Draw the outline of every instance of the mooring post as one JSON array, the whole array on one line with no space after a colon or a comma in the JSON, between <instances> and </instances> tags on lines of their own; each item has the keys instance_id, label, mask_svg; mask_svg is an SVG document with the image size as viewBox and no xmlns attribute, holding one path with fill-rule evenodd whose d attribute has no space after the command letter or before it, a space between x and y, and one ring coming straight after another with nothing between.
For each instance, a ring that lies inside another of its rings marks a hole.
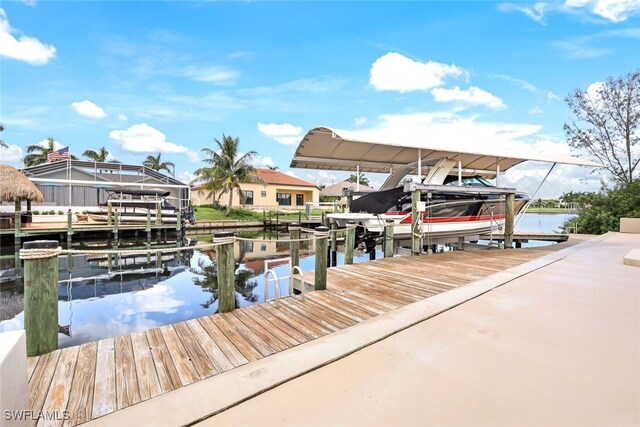
<instances>
[{"instance_id":1,"label":"mooring post","mask_svg":"<svg viewBox=\"0 0 640 427\"><path fill-rule=\"evenodd\" d=\"M15 241L19 246L19 242L21 231L21 201L19 200L15 200L15 207L14 222L15 230L14 235L15 233Z\"/></svg>"},{"instance_id":2,"label":"mooring post","mask_svg":"<svg viewBox=\"0 0 640 427\"><path fill-rule=\"evenodd\" d=\"M513 242L514 227L515 205L515 193L511 193L506 195L505 212L505 218L504 241L504 247L511 249Z\"/></svg>"},{"instance_id":3,"label":"mooring post","mask_svg":"<svg viewBox=\"0 0 640 427\"><path fill-rule=\"evenodd\" d=\"M150 242L151 238L151 213L149 209L148 208L147 213L146 229L147 237L147 242Z\"/></svg>"},{"instance_id":4,"label":"mooring post","mask_svg":"<svg viewBox=\"0 0 640 427\"><path fill-rule=\"evenodd\" d=\"M69 246L71 245L73 230L72 226L73 222L72 217L72 213L71 209L68 209L67 216L67 245Z\"/></svg>"},{"instance_id":5,"label":"mooring post","mask_svg":"<svg viewBox=\"0 0 640 427\"><path fill-rule=\"evenodd\" d=\"M384 258L392 258L394 254L394 221L390 219L386 220L385 228L384 251Z\"/></svg>"},{"instance_id":6,"label":"mooring post","mask_svg":"<svg viewBox=\"0 0 640 427\"><path fill-rule=\"evenodd\" d=\"M161 225L162 223L161 202L157 202L156 205L156 223L157 225Z\"/></svg>"},{"instance_id":7,"label":"mooring post","mask_svg":"<svg viewBox=\"0 0 640 427\"><path fill-rule=\"evenodd\" d=\"M55 252L51 250L51 255L41 258L24 258L24 324L26 332L27 346L27 356L36 356L56 350L58 346L58 260ZM59 241L40 241L24 242L23 249L44 249L55 250L59 245Z\"/></svg>"},{"instance_id":8,"label":"mooring post","mask_svg":"<svg viewBox=\"0 0 640 427\"><path fill-rule=\"evenodd\" d=\"M182 222L180 209L178 209L176 215L177 215L176 220L176 231L177 235L180 235L182 227Z\"/></svg>"},{"instance_id":9,"label":"mooring post","mask_svg":"<svg viewBox=\"0 0 640 427\"><path fill-rule=\"evenodd\" d=\"M355 221L348 221L346 225L347 226L346 230L345 243L345 259L344 263L347 265L349 264L353 264L353 258L355 242Z\"/></svg>"},{"instance_id":10,"label":"mooring post","mask_svg":"<svg viewBox=\"0 0 640 427\"><path fill-rule=\"evenodd\" d=\"M107 212L107 225L110 226L112 225L112 205L111 201L108 201Z\"/></svg>"},{"instance_id":11,"label":"mooring post","mask_svg":"<svg viewBox=\"0 0 640 427\"><path fill-rule=\"evenodd\" d=\"M421 199L421 192L419 189L415 189L412 194L412 209L411 216L412 214L411 237L411 251L412 255L420 255L421 249L421 228L420 224L421 218L421 214L419 211L418 206Z\"/></svg>"},{"instance_id":12,"label":"mooring post","mask_svg":"<svg viewBox=\"0 0 640 427\"><path fill-rule=\"evenodd\" d=\"M119 217L120 215L118 210L117 209L114 213L114 222L113 237L117 244L119 238L118 233L119 235Z\"/></svg>"},{"instance_id":13,"label":"mooring post","mask_svg":"<svg viewBox=\"0 0 640 427\"><path fill-rule=\"evenodd\" d=\"M290 243L290 249L291 263L292 267L299 266L299 254L300 242L296 240L300 239L300 227L299 223L290 223L288 229L292 240Z\"/></svg>"},{"instance_id":14,"label":"mooring post","mask_svg":"<svg viewBox=\"0 0 640 427\"><path fill-rule=\"evenodd\" d=\"M329 266L336 266L337 264L337 226L336 222L332 219L330 219L331 239L331 261Z\"/></svg>"},{"instance_id":15,"label":"mooring post","mask_svg":"<svg viewBox=\"0 0 640 427\"><path fill-rule=\"evenodd\" d=\"M314 235L319 238L316 241L315 277L314 282L314 286L315 290L326 290L327 272L327 261L328 235L329 229L323 225L315 228Z\"/></svg>"},{"instance_id":16,"label":"mooring post","mask_svg":"<svg viewBox=\"0 0 640 427\"><path fill-rule=\"evenodd\" d=\"M213 243L221 243L216 249L216 259L218 274L217 273L218 285L218 299L219 297L218 311L221 313L232 312L235 308L235 270L234 247L234 233L230 232L220 232L214 234Z\"/></svg>"}]
</instances>

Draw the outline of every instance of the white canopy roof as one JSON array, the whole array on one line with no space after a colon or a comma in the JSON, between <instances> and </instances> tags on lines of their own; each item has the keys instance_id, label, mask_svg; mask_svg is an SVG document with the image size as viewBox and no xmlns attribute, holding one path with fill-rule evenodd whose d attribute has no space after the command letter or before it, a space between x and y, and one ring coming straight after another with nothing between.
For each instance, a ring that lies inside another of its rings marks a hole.
<instances>
[{"instance_id":1,"label":"white canopy roof","mask_svg":"<svg viewBox=\"0 0 640 427\"><path fill-rule=\"evenodd\" d=\"M354 171L358 164L361 172L388 173L406 165L417 162L419 154L422 162L426 166L429 160L448 158L460 161L464 175L480 175L490 178L495 177L497 168L503 172L518 164L527 161L535 161L595 167L604 167L597 163L584 159L567 156L546 155L541 153L519 154L505 149L492 151L485 147L470 149L452 142L440 143L420 140L420 135L414 135L409 139L405 138L401 141L393 134L384 130L354 132L320 127L316 127L308 131L297 148L290 167L329 170Z\"/></svg>"}]
</instances>

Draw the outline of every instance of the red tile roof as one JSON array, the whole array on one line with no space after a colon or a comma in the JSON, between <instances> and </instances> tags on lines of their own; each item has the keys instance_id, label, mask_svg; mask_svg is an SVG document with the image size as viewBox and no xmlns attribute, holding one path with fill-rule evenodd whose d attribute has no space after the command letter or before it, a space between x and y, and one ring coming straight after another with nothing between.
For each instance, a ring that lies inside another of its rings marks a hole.
<instances>
[{"instance_id":1,"label":"red tile roof","mask_svg":"<svg viewBox=\"0 0 640 427\"><path fill-rule=\"evenodd\" d=\"M298 186L309 187L317 187L317 185L283 173L274 170L257 168L257 176L265 182L265 184L278 185ZM191 188L195 190L200 188L204 184L197 184Z\"/></svg>"},{"instance_id":2,"label":"red tile roof","mask_svg":"<svg viewBox=\"0 0 640 427\"><path fill-rule=\"evenodd\" d=\"M261 179L268 184L298 186L313 187L317 187L317 185L283 173L274 170L268 169L263 169L257 168L257 176Z\"/></svg>"}]
</instances>

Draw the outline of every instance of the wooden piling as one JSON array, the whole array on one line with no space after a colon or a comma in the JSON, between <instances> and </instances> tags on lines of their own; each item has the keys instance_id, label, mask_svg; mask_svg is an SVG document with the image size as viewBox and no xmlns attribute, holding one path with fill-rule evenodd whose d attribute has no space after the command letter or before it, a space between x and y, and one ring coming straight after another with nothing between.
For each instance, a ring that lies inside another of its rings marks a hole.
<instances>
[{"instance_id":1,"label":"wooden piling","mask_svg":"<svg viewBox=\"0 0 640 427\"><path fill-rule=\"evenodd\" d=\"M116 210L114 213L114 222L113 237L116 242L118 241L119 237L119 225L120 217L119 219L120 213Z\"/></svg>"},{"instance_id":2,"label":"wooden piling","mask_svg":"<svg viewBox=\"0 0 640 427\"><path fill-rule=\"evenodd\" d=\"M162 206L161 202L157 202L156 205L156 223L157 225L161 225L162 223L161 210Z\"/></svg>"},{"instance_id":3,"label":"wooden piling","mask_svg":"<svg viewBox=\"0 0 640 427\"><path fill-rule=\"evenodd\" d=\"M19 242L21 231L21 201L19 200L15 200L15 207L14 222L15 230L14 235L16 242Z\"/></svg>"},{"instance_id":4,"label":"wooden piling","mask_svg":"<svg viewBox=\"0 0 640 427\"><path fill-rule=\"evenodd\" d=\"M291 263L292 267L295 266L299 266L299 255L300 241L290 241L290 249ZM290 238L294 240L300 239L300 227L299 223L290 223L288 229L290 234Z\"/></svg>"},{"instance_id":5,"label":"wooden piling","mask_svg":"<svg viewBox=\"0 0 640 427\"><path fill-rule=\"evenodd\" d=\"M147 242L150 242L151 238L151 214L150 210L147 210L147 214L146 229L145 228L147 235Z\"/></svg>"},{"instance_id":6,"label":"wooden piling","mask_svg":"<svg viewBox=\"0 0 640 427\"><path fill-rule=\"evenodd\" d=\"M386 220L385 228L384 251L384 258L392 258L394 255L394 220Z\"/></svg>"},{"instance_id":7,"label":"wooden piling","mask_svg":"<svg viewBox=\"0 0 640 427\"><path fill-rule=\"evenodd\" d=\"M70 245L72 240L73 230L73 226L72 228L73 221L71 209L68 209L67 216L67 245Z\"/></svg>"},{"instance_id":8,"label":"wooden piling","mask_svg":"<svg viewBox=\"0 0 640 427\"><path fill-rule=\"evenodd\" d=\"M345 261L344 261L346 265L353 264L353 258L355 242L355 221L348 221L347 226L345 240Z\"/></svg>"},{"instance_id":9,"label":"wooden piling","mask_svg":"<svg viewBox=\"0 0 640 427\"><path fill-rule=\"evenodd\" d=\"M421 251L421 227L420 223L422 215L419 211L418 206L421 199L421 191L417 189L412 192L412 208L411 245L411 251L412 255L419 255Z\"/></svg>"},{"instance_id":10,"label":"wooden piling","mask_svg":"<svg viewBox=\"0 0 640 427\"><path fill-rule=\"evenodd\" d=\"M108 201L107 212L107 225L110 226L112 225L112 202L110 201Z\"/></svg>"},{"instance_id":11,"label":"wooden piling","mask_svg":"<svg viewBox=\"0 0 640 427\"><path fill-rule=\"evenodd\" d=\"M56 350L58 346L58 262L56 254L45 258L24 259L24 323L26 334L28 356L36 356ZM54 249L58 247L59 241L41 241L24 242L23 249Z\"/></svg>"},{"instance_id":12,"label":"wooden piling","mask_svg":"<svg viewBox=\"0 0 640 427\"><path fill-rule=\"evenodd\" d=\"M337 265L337 226L336 222L332 219L330 219L331 239L330 259L330 263L329 267Z\"/></svg>"},{"instance_id":13,"label":"wooden piling","mask_svg":"<svg viewBox=\"0 0 640 427\"><path fill-rule=\"evenodd\" d=\"M329 228L323 226L315 227L315 236L321 237L316 240L315 274L314 285L315 290L325 290L327 282L327 261L328 235Z\"/></svg>"},{"instance_id":14,"label":"wooden piling","mask_svg":"<svg viewBox=\"0 0 640 427\"><path fill-rule=\"evenodd\" d=\"M233 241L228 243L224 243L216 247L216 254L218 290L218 311L221 313L232 312L235 308L235 270L234 245ZM229 239L235 235L231 232L214 233L214 243L223 239Z\"/></svg>"},{"instance_id":15,"label":"wooden piling","mask_svg":"<svg viewBox=\"0 0 640 427\"><path fill-rule=\"evenodd\" d=\"M504 242L504 247L511 249L513 244L514 225L515 207L515 193L511 193L506 195L505 212L505 219Z\"/></svg>"}]
</instances>

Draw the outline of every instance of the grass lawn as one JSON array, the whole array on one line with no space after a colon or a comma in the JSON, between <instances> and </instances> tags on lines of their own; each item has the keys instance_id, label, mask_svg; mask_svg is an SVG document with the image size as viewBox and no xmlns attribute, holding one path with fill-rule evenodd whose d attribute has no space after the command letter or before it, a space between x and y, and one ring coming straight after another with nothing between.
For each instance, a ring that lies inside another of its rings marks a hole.
<instances>
[{"instance_id":1,"label":"grass lawn","mask_svg":"<svg viewBox=\"0 0 640 427\"><path fill-rule=\"evenodd\" d=\"M553 214L557 213L558 214L562 214L575 213L575 210L573 210L565 208L557 208L553 207L551 208L547 208L529 207L526 212L529 213L540 213Z\"/></svg>"},{"instance_id":2,"label":"grass lawn","mask_svg":"<svg viewBox=\"0 0 640 427\"><path fill-rule=\"evenodd\" d=\"M224 215L224 209L217 209L212 207L202 206L194 207L196 220L228 220L251 221L262 221L264 217L262 212L239 208L232 208L231 213L228 217ZM286 219L297 220L299 216L298 212L294 212L288 211L284 212L280 211L278 215L279 219ZM314 216L321 216L323 211L320 209L313 209L311 213ZM264 214L268 219L270 214L273 219L275 219L276 211L267 212ZM300 211L301 218L306 218L306 211ZM324 211L328 213L333 211Z\"/></svg>"}]
</instances>

